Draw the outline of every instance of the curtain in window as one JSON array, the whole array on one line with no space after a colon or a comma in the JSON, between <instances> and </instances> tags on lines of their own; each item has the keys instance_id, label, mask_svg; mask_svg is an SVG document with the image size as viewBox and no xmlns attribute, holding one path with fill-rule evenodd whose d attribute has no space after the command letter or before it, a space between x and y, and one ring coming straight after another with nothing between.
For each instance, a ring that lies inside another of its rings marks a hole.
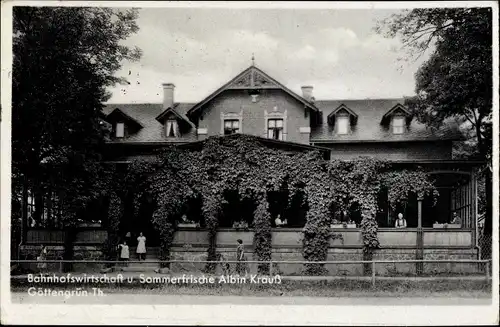
<instances>
[{"instance_id":1,"label":"curtain in window","mask_svg":"<svg viewBox=\"0 0 500 327\"><path fill-rule=\"evenodd\" d=\"M167 137L177 137L179 134L177 121L173 120L169 120L168 122L167 120L166 133Z\"/></svg>"},{"instance_id":2,"label":"curtain in window","mask_svg":"<svg viewBox=\"0 0 500 327\"><path fill-rule=\"evenodd\" d=\"M337 118L337 125L338 123L337 129L337 133L340 134L346 134L348 133L349 121L349 117L347 116L341 116Z\"/></svg>"},{"instance_id":3,"label":"curtain in window","mask_svg":"<svg viewBox=\"0 0 500 327\"><path fill-rule=\"evenodd\" d=\"M237 133L239 130L239 120L224 120L224 134L230 134Z\"/></svg>"},{"instance_id":4,"label":"curtain in window","mask_svg":"<svg viewBox=\"0 0 500 327\"><path fill-rule=\"evenodd\" d=\"M281 119L269 119L268 122L268 138L279 140L283 140L283 120Z\"/></svg>"},{"instance_id":5,"label":"curtain in window","mask_svg":"<svg viewBox=\"0 0 500 327\"><path fill-rule=\"evenodd\" d=\"M404 117L394 117L393 120L393 133L396 134L402 134L404 131Z\"/></svg>"},{"instance_id":6,"label":"curtain in window","mask_svg":"<svg viewBox=\"0 0 500 327\"><path fill-rule=\"evenodd\" d=\"M124 137L124 123L117 123L116 126L116 137Z\"/></svg>"}]
</instances>

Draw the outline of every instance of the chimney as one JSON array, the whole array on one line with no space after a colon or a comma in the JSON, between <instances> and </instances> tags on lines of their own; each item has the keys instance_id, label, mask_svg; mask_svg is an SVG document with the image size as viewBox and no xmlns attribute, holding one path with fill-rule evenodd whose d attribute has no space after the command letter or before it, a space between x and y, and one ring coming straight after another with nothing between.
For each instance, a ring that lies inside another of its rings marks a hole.
<instances>
[{"instance_id":1,"label":"chimney","mask_svg":"<svg viewBox=\"0 0 500 327\"><path fill-rule=\"evenodd\" d=\"M162 84L163 88L163 109L172 108L174 104L174 91L175 85L171 83L164 83Z\"/></svg>"},{"instance_id":2,"label":"chimney","mask_svg":"<svg viewBox=\"0 0 500 327\"><path fill-rule=\"evenodd\" d=\"M303 86L301 87L302 91L304 100L305 98L308 101L312 101L313 99L312 93L313 89L313 86Z\"/></svg>"}]
</instances>

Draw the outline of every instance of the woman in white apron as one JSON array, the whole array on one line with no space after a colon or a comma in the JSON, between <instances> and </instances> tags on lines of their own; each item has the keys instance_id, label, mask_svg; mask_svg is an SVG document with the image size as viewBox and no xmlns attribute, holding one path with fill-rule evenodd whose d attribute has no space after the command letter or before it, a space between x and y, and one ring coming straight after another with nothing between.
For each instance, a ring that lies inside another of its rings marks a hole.
<instances>
[{"instance_id":1,"label":"woman in white apron","mask_svg":"<svg viewBox=\"0 0 500 327\"><path fill-rule=\"evenodd\" d=\"M138 243L136 253L138 254L139 260L139 261L144 260L145 260L146 250L146 244L145 246L146 239L142 232L141 232L138 238L137 239Z\"/></svg>"},{"instance_id":2,"label":"woman in white apron","mask_svg":"<svg viewBox=\"0 0 500 327\"><path fill-rule=\"evenodd\" d=\"M396 218L395 228L406 228L407 226L406 219L403 218L403 214L401 213L399 213L398 216L397 220Z\"/></svg>"},{"instance_id":3,"label":"woman in white apron","mask_svg":"<svg viewBox=\"0 0 500 327\"><path fill-rule=\"evenodd\" d=\"M236 272L239 276L244 274L246 276L248 271L246 263L246 258L244 252L244 248L241 238L237 240L238 245L236 251L237 257Z\"/></svg>"},{"instance_id":4,"label":"woman in white apron","mask_svg":"<svg viewBox=\"0 0 500 327\"><path fill-rule=\"evenodd\" d=\"M127 262L129 259L129 248L125 240L123 243L118 245L118 247L120 250L120 261L123 261L123 266L128 266Z\"/></svg>"}]
</instances>

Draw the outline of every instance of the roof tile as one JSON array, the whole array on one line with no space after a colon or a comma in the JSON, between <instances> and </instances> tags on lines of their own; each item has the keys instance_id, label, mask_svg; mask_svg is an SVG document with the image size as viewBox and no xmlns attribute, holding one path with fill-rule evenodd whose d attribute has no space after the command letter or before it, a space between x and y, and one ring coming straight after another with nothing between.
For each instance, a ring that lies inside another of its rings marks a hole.
<instances>
[{"instance_id":1,"label":"roof tile","mask_svg":"<svg viewBox=\"0 0 500 327\"><path fill-rule=\"evenodd\" d=\"M382 117L397 104L404 104L404 99L399 98L395 99L375 99L353 100L319 100L315 102L316 106L323 112L323 119L322 124L311 129L311 142L380 142L403 141L444 140L457 140L462 138L458 125L453 120L449 120L440 128L436 130L430 128L414 119L412 121L407 132L403 134L394 134L381 124ZM334 134L334 126L329 125L326 116L343 104L358 115L358 119L350 134L344 135L338 135Z\"/></svg>"},{"instance_id":2,"label":"roof tile","mask_svg":"<svg viewBox=\"0 0 500 327\"><path fill-rule=\"evenodd\" d=\"M103 111L107 115L117 108L136 120L140 122L143 126L138 132L123 139L117 139L112 142L168 142L169 140L164 135L164 128L162 124L158 122L155 118L164 111L161 103L156 104L106 104ZM187 141L196 141L196 130L192 129L189 133L183 135L172 142ZM187 103L179 103L175 109L180 115L187 118L184 114L195 104Z\"/></svg>"},{"instance_id":3,"label":"roof tile","mask_svg":"<svg viewBox=\"0 0 500 327\"><path fill-rule=\"evenodd\" d=\"M451 140L457 140L463 137L459 130L458 126L453 120L449 120L440 128L436 130L418 122L414 118L409 127L409 131L403 134L393 134L381 125L382 117L397 104L403 104L405 99L399 98L397 99L335 100L316 100L315 105L323 114L323 120L321 125L312 128L310 138L312 143L317 142L381 142L404 141ZM110 114L114 109L118 108L131 117L141 123L144 127L135 134L130 136L125 139L115 140L115 142L168 142L163 133L163 125L154 119L164 111L161 103L155 104L107 104L102 112ZM337 135L333 134L334 127L328 124L327 116L342 104L346 106L358 116L357 122L350 134L346 135ZM188 119L186 113L197 104L195 103L176 103L175 110L183 118ZM196 130L192 129L189 133L174 141L188 142L197 141Z\"/></svg>"}]
</instances>

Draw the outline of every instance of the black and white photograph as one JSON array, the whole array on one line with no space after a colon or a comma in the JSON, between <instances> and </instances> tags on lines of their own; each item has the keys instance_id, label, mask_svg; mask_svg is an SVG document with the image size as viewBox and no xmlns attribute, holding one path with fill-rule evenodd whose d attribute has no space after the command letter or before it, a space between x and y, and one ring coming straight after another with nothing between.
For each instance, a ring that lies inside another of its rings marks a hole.
<instances>
[{"instance_id":1,"label":"black and white photograph","mask_svg":"<svg viewBox=\"0 0 500 327\"><path fill-rule=\"evenodd\" d=\"M1 182L2 324L132 324L399 325L470 325L499 323L498 280L498 185L499 88L498 77L498 2L307 2L7 1L2 2Z\"/></svg>"}]
</instances>

